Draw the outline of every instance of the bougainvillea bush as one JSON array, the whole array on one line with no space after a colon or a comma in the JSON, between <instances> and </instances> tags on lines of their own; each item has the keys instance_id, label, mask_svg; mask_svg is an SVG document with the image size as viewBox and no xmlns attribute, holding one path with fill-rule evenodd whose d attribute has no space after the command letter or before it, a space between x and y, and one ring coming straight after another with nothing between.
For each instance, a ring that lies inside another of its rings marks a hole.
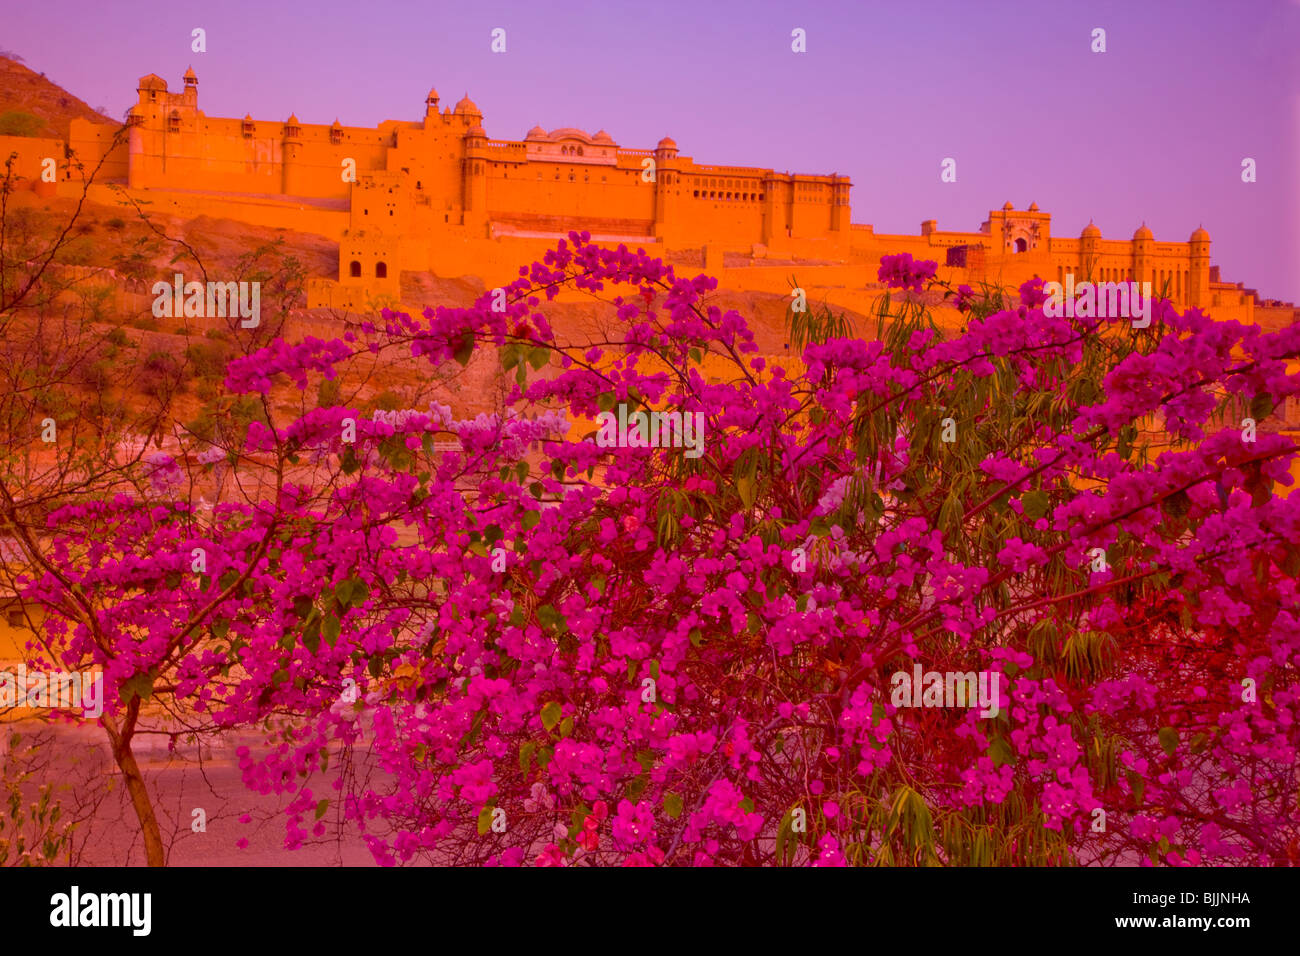
<instances>
[{"instance_id":1,"label":"bougainvillea bush","mask_svg":"<svg viewBox=\"0 0 1300 956\"><path fill-rule=\"evenodd\" d=\"M66 545L63 564L32 582L69 660L98 660L108 673L109 720L157 695L216 729L265 726L272 746L241 753L248 786L289 796L288 846L340 827L360 828L378 861L508 865L992 865L1284 863L1300 861L1297 803L1300 498L1286 498L1295 443L1262 423L1299 386L1286 364L1300 353L1300 325L1271 334L1157 301L1149 328L1118 319L1048 318L1037 279L1008 302L995 290L946 289L930 263L887 257L877 330L857 330L829 313L792 315L789 360L760 356L744 317L709 305L716 279L680 276L655 258L574 235L473 308L384 315L331 341L277 342L229 365L225 387L244 402L291 381L309 395L360 358L417 356L436 368L492 349L515 386L502 413L459 422L442 406L364 416L354 407L311 407L293 422L253 423L241 444L154 466L152 487L51 518ZM598 440L603 414L635 421L637 410L700 416L702 455L632 430L617 445ZM551 326L546 305L563 289L606 301L610 331L588 340ZM179 502L175 491L219 468L241 491L203 509ZM932 691L929 674L976 676L992 701ZM965 326L940 330L926 305L938 292L954 295ZM93 610L93 621L59 615L71 601Z\"/></svg>"}]
</instances>

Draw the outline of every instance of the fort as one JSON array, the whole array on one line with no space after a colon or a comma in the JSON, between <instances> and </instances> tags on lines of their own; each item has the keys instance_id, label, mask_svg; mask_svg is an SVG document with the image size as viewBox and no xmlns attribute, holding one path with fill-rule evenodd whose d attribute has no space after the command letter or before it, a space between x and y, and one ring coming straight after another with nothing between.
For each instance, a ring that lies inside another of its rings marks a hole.
<instances>
[{"instance_id":1,"label":"fort","mask_svg":"<svg viewBox=\"0 0 1300 956\"><path fill-rule=\"evenodd\" d=\"M533 127L519 141L488 138L481 109L466 95L447 109L436 90L428 91L419 120L386 120L374 128L304 123L295 114L282 121L209 117L199 107L199 77L189 68L177 93L155 73L140 78L124 138L113 125L80 118L71 121L68 142L0 136L0 154L19 153L15 170L41 192L56 186L38 181L43 157L61 156L59 193L78 188L79 170L100 167L99 179L149 199L155 209L191 218L204 215L322 235L338 243L338 274L308 280L308 307L362 310L400 302L402 271L479 276L492 287L571 230L588 230L597 241L624 242L676 262L700 265L734 287L788 295L792 270L847 308L866 309L858 290L879 289L875 274L881 255L905 252L940 263L942 277L953 282L993 282L1013 287L1036 275L1047 281L1146 282L1182 307L1198 306L1221 318L1274 326L1295 320L1295 306L1264 299L1241 283L1224 282L1211 262L1209 232L1199 227L1183 242L1158 241L1144 223L1128 239L1106 239L1092 222L1077 236L1053 236L1051 215L1033 204L1019 211L1009 201L972 232L941 230L934 219L921 222L919 235L879 234L869 225L851 222L851 181L846 175L780 172L766 167L699 164L666 135L651 149L622 147L607 131ZM96 184L91 197L115 204L106 184Z\"/></svg>"}]
</instances>

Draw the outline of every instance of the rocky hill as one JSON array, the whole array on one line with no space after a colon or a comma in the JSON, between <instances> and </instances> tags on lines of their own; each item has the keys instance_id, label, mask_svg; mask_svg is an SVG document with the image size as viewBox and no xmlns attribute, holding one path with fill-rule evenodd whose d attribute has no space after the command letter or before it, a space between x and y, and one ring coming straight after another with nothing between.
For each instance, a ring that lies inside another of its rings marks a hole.
<instances>
[{"instance_id":1,"label":"rocky hill","mask_svg":"<svg viewBox=\"0 0 1300 956\"><path fill-rule=\"evenodd\" d=\"M11 56L0 55L0 118L10 113L24 113L35 117L41 124L25 134L30 135L68 139L70 122L77 117L99 122L114 122L113 118L101 113L45 77L43 73L35 72Z\"/></svg>"}]
</instances>

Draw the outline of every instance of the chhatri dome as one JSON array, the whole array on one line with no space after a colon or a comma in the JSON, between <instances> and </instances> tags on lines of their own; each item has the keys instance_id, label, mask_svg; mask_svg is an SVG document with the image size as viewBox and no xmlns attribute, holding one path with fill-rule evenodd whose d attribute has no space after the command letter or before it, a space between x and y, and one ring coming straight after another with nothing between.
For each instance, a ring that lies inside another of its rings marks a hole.
<instances>
[{"instance_id":1,"label":"chhatri dome","mask_svg":"<svg viewBox=\"0 0 1300 956\"><path fill-rule=\"evenodd\" d=\"M1081 234L1081 238L1101 238L1101 230L1090 220L1089 224L1084 229Z\"/></svg>"},{"instance_id":2,"label":"chhatri dome","mask_svg":"<svg viewBox=\"0 0 1300 956\"><path fill-rule=\"evenodd\" d=\"M481 110L477 106L466 94L454 107L454 114L475 115L482 116Z\"/></svg>"},{"instance_id":3,"label":"chhatri dome","mask_svg":"<svg viewBox=\"0 0 1300 956\"><path fill-rule=\"evenodd\" d=\"M1194 242L1210 242L1210 237L1207 231L1201 226L1199 226L1190 236L1189 241Z\"/></svg>"},{"instance_id":4,"label":"chhatri dome","mask_svg":"<svg viewBox=\"0 0 1300 956\"><path fill-rule=\"evenodd\" d=\"M658 149L677 149L677 143L670 137L666 136L660 140L657 146Z\"/></svg>"},{"instance_id":5,"label":"chhatri dome","mask_svg":"<svg viewBox=\"0 0 1300 956\"><path fill-rule=\"evenodd\" d=\"M1143 222L1133 235L1133 240L1152 240L1154 237L1152 230Z\"/></svg>"}]
</instances>

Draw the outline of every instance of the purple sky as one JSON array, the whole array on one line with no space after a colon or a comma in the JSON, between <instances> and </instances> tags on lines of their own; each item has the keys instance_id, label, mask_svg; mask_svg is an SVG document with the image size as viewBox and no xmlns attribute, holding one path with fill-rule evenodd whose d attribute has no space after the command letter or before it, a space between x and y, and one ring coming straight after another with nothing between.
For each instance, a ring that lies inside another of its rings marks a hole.
<instances>
[{"instance_id":1,"label":"purple sky","mask_svg":"<svg viewBox=\"0 0 1300 956\"><path fill-rule=\"evenodd\" d=\"M852 176L853 219L885 232L916 233L922 220L936 218L941 229L977 230L990 208L1039 202L1058 235L1077 236L1091 217L1107 237L1127 239L1144 219L1159 240L1182 241L1203 222L1224 276L1273 297L1300 300L1300 0L1139 0L1021 3L963 0L898 3L746 0L535 3L320 0L300 4L245 0L155 3L43 0L8 6L0 45L86 101L119 116L134 100L137 77L155 71L175 89L187 64L200 76L200 107L211 115L283 119L293 110L304 122L373 125L382 119L418 119L431 83L449 105L467 91L483 111L488 136L518 140L532 125L604 128L623 146L646 149L667 133L696 161ZM507 53L490 52L490 30L507 29ZM957 159L957 183L940 183L940 161ZM207 53L191 53L190 30L207 29ZM1257 160L1258 182L1241 183L1242 158ZM794 27L807 30L807 54L790 52ZM1107 53L1089 51L1094 27L1107 30Z\"/></svg>"}]
</instances>

